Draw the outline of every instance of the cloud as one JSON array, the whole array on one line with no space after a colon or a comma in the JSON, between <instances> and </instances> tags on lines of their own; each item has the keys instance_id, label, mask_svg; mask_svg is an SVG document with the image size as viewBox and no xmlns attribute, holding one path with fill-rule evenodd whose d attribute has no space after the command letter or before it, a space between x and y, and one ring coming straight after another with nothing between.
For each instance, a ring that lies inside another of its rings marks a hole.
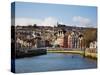
<instances>
[{"instance_id":1,"label":"cloud","mask_svg":"<svg viewBox=\"0 0 100 75\"><path fill-rule=\"evenodd\" d=\"M47 17L49 18L45 18L43 22L41 24L44 26L52 26L57 25L57 19L56 19L52 17Z\"/></svg>"},{"instance_id":2,"label":"cloud","mask_svg":"<svg viewBox=\"0 0 100 75\"><path fill-rule=\"evenodd\" d=\"M16 18L15 21L15 25L20 25L24 26L36 24L39 26L42 26L40 25L45 26L52 26L57 25L57 19L56 19L52 17L48 17L42 20L40 19L26 18Z\"/></svg>"},{"instance_id":3,"label":"cloud","mask_svg":"<svg viewBox=\"0 0 100 75\"><path fill-rule=\"evenodd\" d=\"M15 21L15 25L21 25L25 26L35 24L40 24L41 22L42 21L38 19L26 18L16 18Z\"/></svg>"},{"instance_id":4,"label":"cloud","mask_svg":"<svg viewBox=\"0 0 100 75\"><path fill-rule=\"evenodd\" d=\"M78 24L78 26L81 26L84 27L82 26L87 27L92 25L92 24L90 19L88 18L83 17L79 16L75 16L72 18L73 22L76 22L74 23Z\"/></svg>"},{"instance_id":5,"label":"cloud","mask_svg":"<svg viewBox=\"0 0 100 75\"><path fill-rule=\"evenodd\" d=\"M67 25L68 26L72 26L85 27L95 27L98 25L93 24L91 20L91 19L84 17L78 16L74 16L74 18L73 16L71 21L73 22L71 23L67 24L69 23L65 23L62 21L57 21L59 20L54 17L47 17L43 19L39 19L29 18L15 18L15 25L19 25L24 26L37 24L39 26L53 26L51 27L56 26L57 26L57 22L61 24ZM12 21L13 21L13 20L12 19Z\"/></svg>"}]
</instances>

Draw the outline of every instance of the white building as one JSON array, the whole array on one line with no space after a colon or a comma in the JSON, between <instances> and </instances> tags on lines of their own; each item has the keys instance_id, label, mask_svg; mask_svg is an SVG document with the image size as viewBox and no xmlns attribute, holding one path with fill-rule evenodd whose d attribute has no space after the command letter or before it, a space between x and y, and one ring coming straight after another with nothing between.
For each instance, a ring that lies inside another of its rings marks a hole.
<instances>
[{"instance_id":1,"label":"white building","mask_svg":"<svg viewBox=\"0 0 100 75\"><path fill-rule=\"evenodd\" d=\"M90 43L90 47L88 48L97 48L97 43L98 42L94 41Z\"/></svg>"}]
</instances>

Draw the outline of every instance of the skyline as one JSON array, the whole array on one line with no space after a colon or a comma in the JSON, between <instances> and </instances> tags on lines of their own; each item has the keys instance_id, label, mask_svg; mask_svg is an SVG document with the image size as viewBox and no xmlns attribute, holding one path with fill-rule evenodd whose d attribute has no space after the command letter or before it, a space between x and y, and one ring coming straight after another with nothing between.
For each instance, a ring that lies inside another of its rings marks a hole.
<instances>
[{"instance_id":1,"label":"skyline","mask_svg":"<svg viewBox=\"0 0 100 75\"><path fill-rule=\"evenodd\" d=\"M86 27L97 27L97 7L91 6L82 6L72 5L56 4L42 3L38 3L22 2L16 2L15 5L15 25L31 25L29 24L33 25L34 24L46 26L53 26L57 24L57 22L61 24L63 24L71 26Z\"/></svg>"}]
</instances>

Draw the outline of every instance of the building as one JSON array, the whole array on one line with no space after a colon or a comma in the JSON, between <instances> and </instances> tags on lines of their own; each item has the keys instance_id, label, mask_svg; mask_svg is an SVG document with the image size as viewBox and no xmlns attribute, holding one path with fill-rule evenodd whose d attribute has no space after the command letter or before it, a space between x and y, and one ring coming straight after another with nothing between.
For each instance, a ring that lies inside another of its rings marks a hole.
<instances>
[{"instance_id":1,"label":"building","mask_svg":"<svg viewBox=\"0 0 100 75\"><path fill-rule=\"evenodd\" d=\"M72 31L68 36L68 48L78 48L78 43L79 39L78 41L79 37L78 39L78 34L74 31Z\"/></svg>"},{"instance_id":2,"label":"building","mask_svg":"<svg viewBox=\"0 0 100 75\"><path fill-rule=\"evenodd\" d=\"M80 34L78 40L78 48L82 48L80 49L85 48L85 42L84 38L82 34Z\"/></svg>"},{"instance_id":3,"label":"building","mask_svg":"<svg viewBox=\"0 0 100 75\"><path fill-rule=\"evenodd\" d=\"M67 26L62 26L56 27L52 28L54 27L42 27L44 28L39 27L33 28L35 27L31 28L33 27L28 28L27 26L23 28L23 27L16 28L16 39L20 39L21 41L21 42L17 42L18 40L16 42L21 44L22 48L24 45L25 47L34 48L47 47L51 47L55 46L63 48L84 48L85 46L84 37L82 33L75 29L73 31L69 26L69 29L65 28ZM22 41L24 43L21 43ZM96 48L96 45L95 46Z\"/></svg>"},{"instance_id":4,"label":"building","mask_svg":"<svg viewBox=\"0 0 100 75\"><path fill-rule=\"evenodd\" d=\"M97 42L95 41L91 42L90 43L90 47L88 48L97 48Z\"/></svg>"},{"instance_id":5,"label":"building","mask_svg":"<svg viewBox=\"0 0 100 75\"><path fill-rule=\"evenodd\" d=\"M72 37L69 33L68 38L68 48L72 48Z\"/></svg>"},{"instance_id":6,"label":"building","mask_svg":"<svg viewBox=\"0 0 100 75\"><path fill-rule=\"evenodd\" d=\"M57 35L57 37L54 43L55 45L59 45L59 47L64 47L64 34L62 30L58 30L56 37Z\"/></svg>"}]
</instances>

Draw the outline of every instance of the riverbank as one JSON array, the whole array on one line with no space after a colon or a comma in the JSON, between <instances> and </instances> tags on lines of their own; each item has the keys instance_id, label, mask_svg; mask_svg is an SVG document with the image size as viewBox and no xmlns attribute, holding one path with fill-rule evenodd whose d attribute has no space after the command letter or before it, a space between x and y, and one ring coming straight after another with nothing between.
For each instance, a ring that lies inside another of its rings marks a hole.
<instances>
[{"instance_id":1,"label":"riverbank","mask_svg":"<svg viewBox=\"0 0 100 75\"><path fill-rule=\"evenodd\" d=\"M47 50L47 53L68 53L79 54L83 54L85 52L82 51L77 51L79 50L75 51L65 50L67 51L63 50Z\"/></svg>"},{"instance_id":2,"label":"riverbank","mask_svg":"<svg viewBox=\"0 0 100 75\"><path fill-rule=\"evenodd\" d=\"M45 49L33 49L35 50L30 50L24 51L26 50L22 51L20 50L16 51L16 55L15 58L18 58L29 57L41 55L47 54L47 50Z\"/></svg>"},{"instance_id":3,"label":"riverbank","mask_svg":"<svg viewBox=\"0 0 100 75\"><path fill-rule=\"evenodd\" d=\"M73 50L68 49L70 50L66 49L68 50L61 49L63 50L57 49L58 50L52 49L33 49L31 50L17 50L16 53L16 58L30 57L35 56L41 55L49 53L64 53L68 54L66 53L71 54L79 54L83 56L84 57L92 58L93 59L97 59L97 53L96 52L92 52L87 50L83 51L85 50L71 49Z\"/></svg>"},{"instance_id":4,"label":"riverbank","mask_svg":"<svg viewBox=\"0 0 100 75\"><path fill-rule=\"evenodd\" d=\"M47 53L65 53L78 54L82 55L82 56L94 59L97 59L97 53L91 53L87 51L79 50L71 50L73 51L69 50L64 51L66 50L47 50Z\"/></svg>"},{"instance_id":5,"label":"riverbank","mask_svg":"<svg viewBox=\"0 0 100 75\"><path fill-rule=\"evenodd\" d=\"M85 57L92 58L93 59L97 59L97 53L95 53L85 52Z\"/></svg>"}]
</instances>

